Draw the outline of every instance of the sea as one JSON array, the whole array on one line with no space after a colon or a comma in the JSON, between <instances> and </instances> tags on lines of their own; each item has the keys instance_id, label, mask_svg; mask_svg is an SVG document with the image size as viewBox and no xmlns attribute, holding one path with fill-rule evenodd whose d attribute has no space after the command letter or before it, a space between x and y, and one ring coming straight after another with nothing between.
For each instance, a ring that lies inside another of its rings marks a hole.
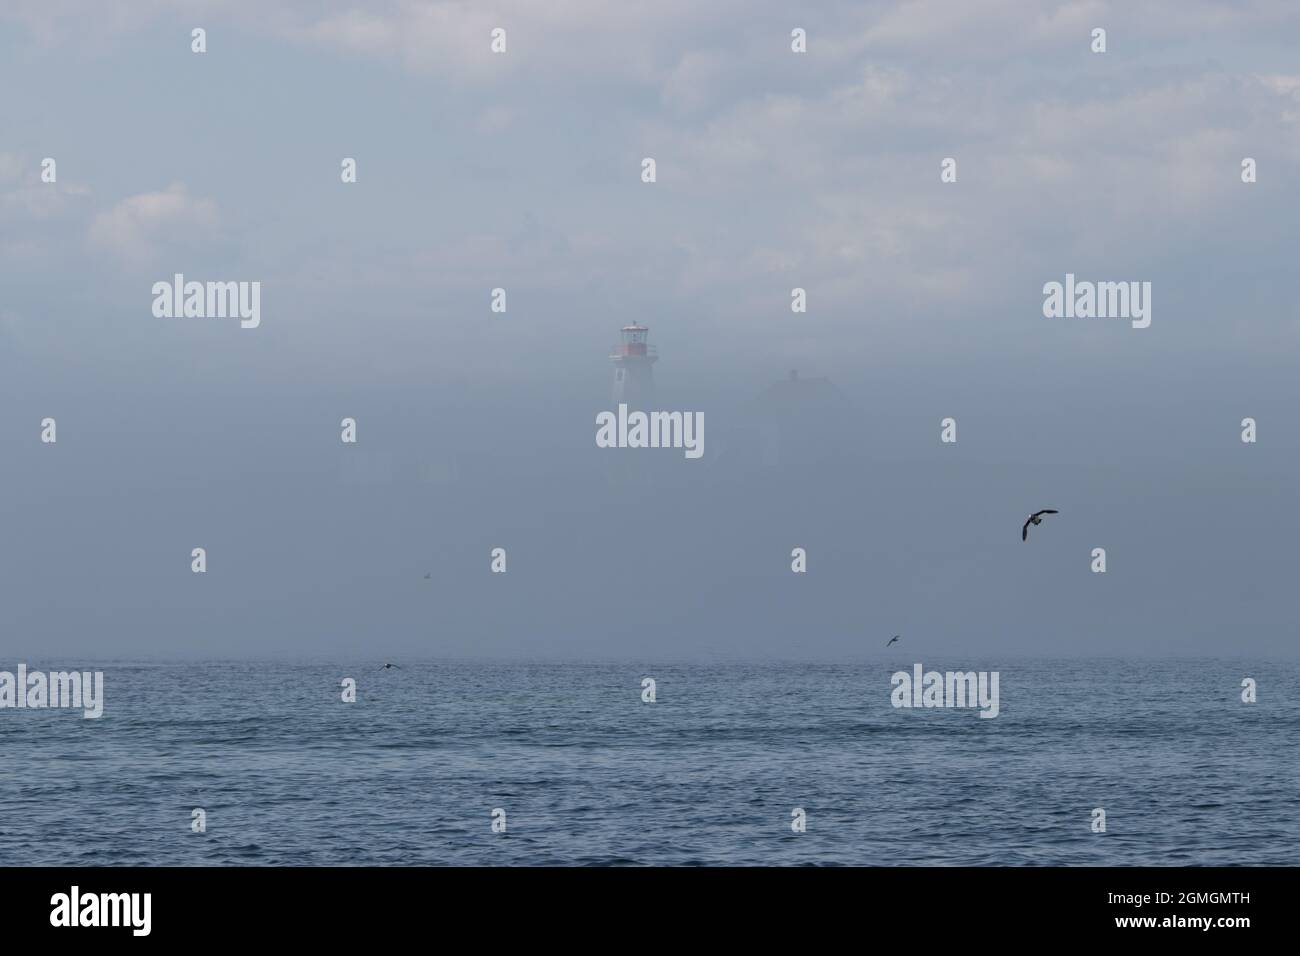
<instances>
[{"instance_id":1,"label":"sea","mask_svg":"<svg viewBox=\"0 0 1300 956\"><path fill-rule=\"evenodd\" d=\"M1292 865L1300 847L1300 664L1221 659L924 660L925 670L999 672L999 713L990 720L971 707L895 708L892 675L916 664L905 653L861 662L654 663L427 660L365 661L100 661L76 666L104 672L104 716L88 720L77 710L0 708L0 865L194 865L753 866ZM26 660L29 670L68 670L74 662ZM1242 701L1247 679L1257 688L1255 703ZM344 701L348 678L355 683L355 702Z\"/></svg>"}]
</instances>

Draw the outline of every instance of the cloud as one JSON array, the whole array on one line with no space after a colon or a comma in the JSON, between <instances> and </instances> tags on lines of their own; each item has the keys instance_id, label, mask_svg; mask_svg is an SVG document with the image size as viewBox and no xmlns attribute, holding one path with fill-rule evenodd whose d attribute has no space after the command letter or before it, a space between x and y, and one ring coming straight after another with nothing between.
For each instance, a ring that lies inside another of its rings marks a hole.
<instances>
[{"instance_id":1,"label":"cloud","mask_svg":"<svg viewBox=\"0 0 1300 956\"><path fill-rule=\"evenodd\" d=\"M220 8L220 0L133 0L129 3L103 3L98 0L8 0L0 6L0 20L16 23L26 30L29 44L42 49L69 46L96 51L118 38L131 35L160 16L179 13L198 16L209 15ZM188 44L188 31L182 39Z\"/></svg>"},{"instance_id":2,"label":"cloud","mask_svg":"<svg viewBox=\"0 0 1300 956\"><path fill-rule=\"evenodd\" d=\"M20 158L16 154L5 152L0 152L0 186L19 181L21 178L24 166Z\"/></svg>"},{"instance_id":3,"label":"cloud","mask_svg":"<svg viewBox=\"0 0 1300 956\"><path fill-rule=\"evenodd\" d=\"M1274 51L1298 17L1291 4L1248 0L1228 8L1199 0L1154 0L1141 8L1105 0L990 0L982 4L832 0L796 13L774 3L675 0L644 6L588 0L461 2L289 0L270 9L247 0L168 11L147 0L134 9L152 50L163 22L183 53L191 19L225 35L219 49L239 44L273 75L275 50L296 45L291 68L305 90L325 76L344 104L354 88L366 114L346 107L324 123L297 98L249 116L250 130L279 169L303 161L311 172L268 203L263 184L207 173L203 156L178 155L146 182L163 182L194 161L189 182L220 199L223 237L240 260L331 304L361 292L379 302L399 288L476 304L497 283L537 293L568 289L688 311L717 326L780 310L791 286L806 285L819 310L799 334L853 342L841 329L862 313L964 318L963 300L986 302L990 311L1024 308L1024 292L1084 258L1104 269L1154 270L1162 261L1218 262L1217 235L1267 236L1274 221L1254 200L1286 193L1300 155L1300 79ZM205 240L218 225L217 204L175 187L122 200L88 225L95 264L144 263L183 243ZM350 155L365 145L371 174L357 188L337 186L336 156ZM1239 183L1240 158L1259 158L1262 181L1252 192ZM659 183L643 187L636 178L643 155L657 158ZM78 11L93 23L96 6L51 0L52 16ZM1091 27L1108 28L1111 54L1088 52ZM496 25L508 29L509 53L492 55L488 35ZM788 34L794 25L808 29L809 53L792 54ZM958 159L959 183L939 184L939 161ZM282 140L285 114L302 138L291 150ZM428 104L432 122L412 122L411 104ZM47 7L21 0L17 9L37 19ZM207 73L185 78L208 97ZM11 208L54 195L10 196ZM13 160L0 155L0 195ZM235 228L261 216L266 228ZM546 228L519 230L529 216Z\"/></svg>"},{"instance_id":4,"label":"cloud","mask_svg":"<svg viewBox=\"0 0 1300 956\"><path fill-rule=\"evenodd\" d=\"M218 206L213 200L191 196L184 185L177 183L162 191L137 194L122 200L108 210L97 215L89 227L88 238L93 246L130 264L143 265L156 260L164 244L178 243L189 244L209 236L218 224Z\"/></svg>"},{"instance_id":5,"label":"cloud","mask_svg":"<svg viewBox=\"0 0 1300 956\"><path fill-rule=\"evenodd\" d=\"M1137 5L1126 0L986 0L980 3L956 3L951 0L911 0L888 4L864 34L867 48L876 52L913 52L973 63L1005 59L1009 53L1057 55L1062 47L1074 48L1080 57L1088 57L1092 28L1102 28L1108 31L1108 44L1113 53L1130 52L1181 39L1214 36L1226 42L1233 35L1292 27L1300 22L1300 8L1288 0L1248 0L1230 5L1212 0L1151 0Z\"/></svg>"},{"instance_id":6,"label":"cloud","mask_svg":"<svg viewBox=\"0 0 1300 956\"><path fill-rule=\"evenodd\" d=\"M721 57L753 9L741 0L717 0L705 6L692 0L661 0L654 4L609 3L605 0L554 0L540 5L529 0L500 0L489 7L455 0L422 3L417 0L381 0L367 5L313 2L281 7L274 29L286 38L327 49L396 63L411 73L436 75L455 84L484 84L526 73L533 84L564 84L596 78L662 87L667 100L694 99L681 85L689 73L710 69L692 56L705 47L707 57ZM489 50L492 29L506 29L508 52L498 55ZM773 34L779 45L783 34Z\"/></svg>"},{"instance_id":7,"label":"cloud","mask_svg":"<svg viewBox=\"0 0 1300 956\"><path fill-rule=\"evenodd\" d=\"M0 261L11 270L28 274L39 270L43 263L66 260L63 250L68 232L78 229L77 217L85 215L91 190L83 184L63 182L47 183L40 179L40 165L37 160L12 153L0 153Z\"/></svg>"}]
</instances>

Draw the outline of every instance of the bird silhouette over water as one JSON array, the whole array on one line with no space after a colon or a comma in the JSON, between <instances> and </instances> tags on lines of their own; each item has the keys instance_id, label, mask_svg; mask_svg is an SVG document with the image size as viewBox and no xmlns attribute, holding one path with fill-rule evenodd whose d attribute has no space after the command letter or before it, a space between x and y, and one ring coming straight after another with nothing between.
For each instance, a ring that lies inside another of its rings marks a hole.
<instances>
[{"instance_id":1,"label":"bird silhouette over water","mask_svg":"<svg viewBox=\"0 0 1300 956\"><path fill-rule=\"evenodd\" d=\"M1036 526L1042 523L1042 516L1048 514L1055 514L1060 513L1054 509L1044 509L1030 515L1022 527L1022 542L1027 540L1028 529L1031 524Z\"/></svg>"},{"instance_id":2,"label":"bird silhouette over water","mask_svg":"<svg viewBox=\"0 0 1300 956\"><path fill-rule=\"evenodd\" d=\"M387 670L390 669L402 669L396 665L390 662L384 664L381 669Z\"/></svg>"},{"instance_id":3,"label":"bird silhouette over water","mask_svg":"<svg viewBox=\"0 0 1300 956\"><path fill-rule=\"evenodd\" d=\"M427 573L423 576L425 580L430 580L431 578L431 573Z\"/></svg>"},{"instance_id":4,"label":"bird silhouette over water","mask_svg":"<svg viewBox=\"0 0 1300 956\"><path fill-rule=\"evenodd\" d=\"M894 635L891 639L887 644L886 647L888 647L895 643L900 639L899 635Z\"/></svg>"}]
</instances>

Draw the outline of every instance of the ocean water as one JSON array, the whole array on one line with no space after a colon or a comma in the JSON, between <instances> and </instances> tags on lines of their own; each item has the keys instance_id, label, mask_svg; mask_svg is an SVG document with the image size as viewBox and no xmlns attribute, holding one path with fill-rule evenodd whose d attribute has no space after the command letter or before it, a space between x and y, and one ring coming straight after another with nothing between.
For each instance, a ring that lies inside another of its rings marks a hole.
<instances>
[{"instance_id":1,"label":"ocean water","mask_svg":"<svg viewBox=\"0 0 1300 956\"><path fill-rule=\"evenodd\" d=\"M79 711L0 709L0 865L633 864L1102 865L1294 864L1300 844L1299 665L1225 660L924 660L927 670L998 670L1001 715L982 720L973 709L894 709L889 675L914 663L901 656L854 664L712 664L400 662L401 670L382 671L379 662L105 662L104 718L87 721ZM1259 683L1259 702L1242 704L1240 683L1248 675ZM341 702L343 677L358 680L358 702ZM641 702L641 679L656 679L657 702ZM207 833L191 833L191 810L207 812ZM1094 807L1106 810L1106 833L1090 832ZM794 807L806 810L807 832L790 829ZM492 809L505 809L507 831L492 833ZM32 661L29 669L63 670L73 663Z\"/></svg>"}]
</instances>

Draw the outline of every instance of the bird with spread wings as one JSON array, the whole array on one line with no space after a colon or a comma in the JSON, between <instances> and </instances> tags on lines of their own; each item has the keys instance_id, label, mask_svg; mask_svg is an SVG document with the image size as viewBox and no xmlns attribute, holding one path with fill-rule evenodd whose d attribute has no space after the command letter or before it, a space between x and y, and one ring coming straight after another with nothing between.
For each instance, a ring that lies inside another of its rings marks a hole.
<instances>
[{"instance_id":1,"label":"bird with spread wings","mask_svg":"<svg viewBox=\"0 0 1300 956\"><path fill-rule=\"evenodd\" d=\"M1048 514L1055 514L1060 513L1054 509L1044 509L1031 514L1022 527L1022 541L1026 541L1027 537L1028 529L1031 524L1036 526L1042 523L1042 516Z\"/></svg>"}]
</instances>

